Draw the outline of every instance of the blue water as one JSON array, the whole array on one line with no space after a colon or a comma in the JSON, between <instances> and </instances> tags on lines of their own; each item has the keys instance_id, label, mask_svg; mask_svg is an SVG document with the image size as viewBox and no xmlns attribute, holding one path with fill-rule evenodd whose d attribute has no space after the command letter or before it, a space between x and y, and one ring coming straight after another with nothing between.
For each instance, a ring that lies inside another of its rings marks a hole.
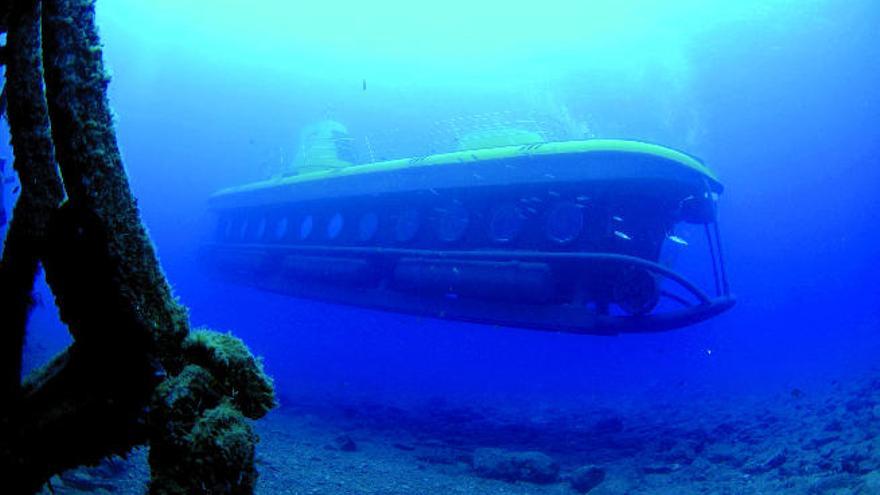
<instances>
[{"instance_id":1,"label":"blue water","mask_svg":"<svg viewBox=\"0 0 880 495\"><path fill-rule=\"evenodd\" d=\"M432 27L416 13L387 4L339 6L338 19L318 8L285 12L264 26L254 25L261 10L237 23L235 2L218 6L218 18L166 2L151 11L147 5L98 1L107 64L112 70L111 99L124 160L142 213L176 293L190 309L193 325L233 331L263 357L283 401L368 399L386 403L413 404L436 399L519 410L587 404L649 405L660 400L687 409L707 400L733 408L740 398L782 397L794 389L823 394L833 380L858 380L875 371L880 347L880 61L880 6L872 0L801 2L684 3L667 9L642 1L620 16L602 1L602 18L594 24L588 8L562 2L532 20L499 2L493 14L516 27L495 32L483 8L442 14L437 22L460 29ZM262 179L296 149L298 132L305 125L328 117L345 123L355 138L371 137L384 158L405 157L432 151L435 123L490 112L565 116L592 136L637 139L664 144L700 156L726 185L720 204L720 221L731 286L739 301L734 309L710 321L662 334L613 337L575 336L437 320L289 298L207 279L198 262L198 247L208 236L207 196L220 188ZM68 340L47 295L29 325L29 366L63 347ZM357 27L356 17L375 14L378 30ZM324 27L307 29L311 15Z\"/></svg>"}]
</instances>

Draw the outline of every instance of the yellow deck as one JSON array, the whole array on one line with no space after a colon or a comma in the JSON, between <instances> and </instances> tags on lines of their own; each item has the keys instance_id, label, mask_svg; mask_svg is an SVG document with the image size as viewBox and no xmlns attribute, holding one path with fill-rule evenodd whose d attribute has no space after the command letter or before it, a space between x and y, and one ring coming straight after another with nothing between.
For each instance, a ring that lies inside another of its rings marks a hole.
<instances>
[{"instance_id":1,"label":"yellow deck","mask_svg":"<svg viewBox=\"0 0 880 495\"><path fill-rule=\"evenodd\" d=\"M671 161L698 172L714 183L719 181L711 170L696 159L684 153L662 146L638 141L610 139L592 139L586 140L552 142L460 151L409 158L370 163L343 168L277 178L225 189L215 193L215 197L316 181L328 178L387 172L410 168L454 166L458 164L500 160L524 157L541 157L610 152L650 155Z\"/></svg>"}]
</instances>

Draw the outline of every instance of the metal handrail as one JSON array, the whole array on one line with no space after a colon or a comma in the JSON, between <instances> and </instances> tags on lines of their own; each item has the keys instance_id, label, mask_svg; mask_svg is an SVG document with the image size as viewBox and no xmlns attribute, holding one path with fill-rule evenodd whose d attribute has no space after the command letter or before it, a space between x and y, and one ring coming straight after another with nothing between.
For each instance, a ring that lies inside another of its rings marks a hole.
<instances>
[{"instance_id":1,"label":"metal handrail","mask_svg":"<svg viewBox=\"0 0 880 495\"><path fill-rule=\"evenodd\" d=\"M692 294L702 304L711 304L711 298L702 290L683 276L655 262L634 256L612 253L553 252L515 251L507 250L463 251L451 250L445 251L402 248L344 246L301 246L258 244L215 244L221 246L233 246L237 248L280 251L319 252L354 255L417 256L441 259L457 258L472 259L554 260L597 261L634 265L665 277L675 282Z\"/></svg>"}]
</instances>

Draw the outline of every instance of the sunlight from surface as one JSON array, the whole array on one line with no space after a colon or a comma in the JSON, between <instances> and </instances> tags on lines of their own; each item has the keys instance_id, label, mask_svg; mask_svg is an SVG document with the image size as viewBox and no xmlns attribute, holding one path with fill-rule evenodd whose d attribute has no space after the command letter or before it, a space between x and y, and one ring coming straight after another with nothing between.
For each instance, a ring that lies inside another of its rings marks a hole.
<instances>
[{"instance_id":1,"label":"sunlight from surface","mask_svg":"<svg viewBox=\"0 0 880 495\"><path fill-rule=\"evenodd\" d=\"M693 36L723 24L752 19L764 21L794 3L802 14L818 1L765 0L729 1L682 0L674 3L649 0L611 1L550 0L539 2L520 2L455 0L431 3L390 0L354 2L311 2L222 0L215 2L182 2L175 0L136 0L123 2L99 2L99 21L107 27L124 31L150 52L194 58L244 69L266 69L324 79L347 77L379 77L387 83L429 81L439 84L465 80L470 84L490 84L513 77L540 77L551 79L575 67L634 67L649 61L681 60L681 52Z\"/></svg>"}]
</instances>

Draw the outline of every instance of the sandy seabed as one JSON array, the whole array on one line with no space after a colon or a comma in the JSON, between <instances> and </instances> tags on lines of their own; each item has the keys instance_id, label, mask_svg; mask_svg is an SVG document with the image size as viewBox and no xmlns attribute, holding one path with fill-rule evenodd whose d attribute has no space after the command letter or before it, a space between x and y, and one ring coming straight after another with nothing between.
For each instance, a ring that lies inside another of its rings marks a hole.
<instances>
[{"instance_id":1,"label":"sandy seabed","mask_svg":"<svg viewBox=\"0 0 880 495\"><path fill-rule=\"evenodd\" d=\"M356 400L292 400L254 425L261 439L257 454L259 494L595 494L880 494L880 379L865 379L858 383L835 384L828 392L814 395L795 389L778 397L725 405L702 404L684 409L680 405L616 408L549 408L530 416L496 407L456 406L439 399L408 407ZM127 459L108 460L96 467L75 469L51 479L55 494L107 493L144 494L148 472L145 449L138 449Z\"/></svg>"}]
</instances>

